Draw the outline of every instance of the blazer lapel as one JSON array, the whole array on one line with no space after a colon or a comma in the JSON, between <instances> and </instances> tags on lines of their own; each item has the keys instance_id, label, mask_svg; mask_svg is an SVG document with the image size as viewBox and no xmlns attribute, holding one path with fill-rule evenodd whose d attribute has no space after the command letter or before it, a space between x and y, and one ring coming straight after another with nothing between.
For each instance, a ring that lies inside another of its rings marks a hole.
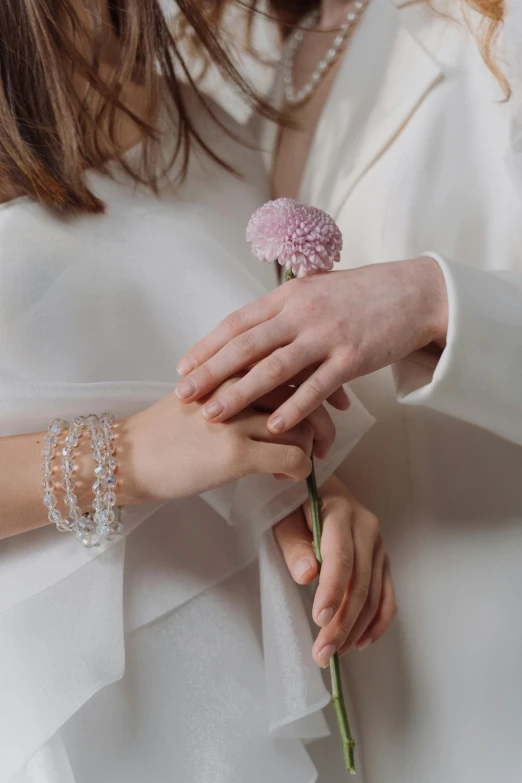
<instances>
[{"instance_id":1,"label":"blazer lapel","mask_svg":"<svg viewBox=\"0 0 522 783\"><path fill-rule=\"evenodd\" d=\"M319 206L336 216L358 181L393 141L427 94L444 76L438 63L402 21L401 16L407 10L399 10L388 0L371 0L366 13L348 48L318 126L304 175L300 195L301 199ZM404 5L408 0L395 0L396 5Z\"/></svg>"}]
</instances>

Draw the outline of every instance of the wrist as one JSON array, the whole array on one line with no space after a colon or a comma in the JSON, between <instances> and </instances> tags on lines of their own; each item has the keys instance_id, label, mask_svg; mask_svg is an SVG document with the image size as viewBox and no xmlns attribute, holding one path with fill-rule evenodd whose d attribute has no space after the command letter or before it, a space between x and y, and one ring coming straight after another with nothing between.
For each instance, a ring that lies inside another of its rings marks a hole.
<instances>
[{"instance_id":1,"label":"wrist","mask_svg":"<svg viewBox=\"0 0 522 783\"><path fill-rule=\"evenodd\" d=\"M423 348L432 343L444 348L446 344L448 325L448 298L445 278L438 262L432 256L422 256L412 260L416 273L416 278L420 293L419 300L421 311L421 342L418 348Z\"/></svg>"},{"instance_id":2,"label":"wrist","mask_svg":"<svg viewBox=\"0 0 522 783\"><path fill-rule=\"evenodd\" d=\"M123 506L132 506L143 505L153 500L147 496L139 481L139 471L137 463L137 455L139 451L139 436L140 430L138 416L132 416L114 423L114 438L119 469L118 474L118 503Z\"/></svg>"}]
</instances>

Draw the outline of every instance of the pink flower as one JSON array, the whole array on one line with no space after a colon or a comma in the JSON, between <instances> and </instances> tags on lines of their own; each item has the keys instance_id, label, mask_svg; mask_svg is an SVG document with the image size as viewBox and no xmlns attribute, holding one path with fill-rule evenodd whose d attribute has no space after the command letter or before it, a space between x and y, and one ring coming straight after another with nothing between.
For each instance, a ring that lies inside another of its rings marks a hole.
<instances>
[{"instance_id":1,"label":"pink flower","mask_svg":"<svg viewBox=\"0 0 522 783\"><path fill-rule=\"evenodd\" d=\"M343 242L341 232L333 219L324 211L287 198L281 198L266 203L253 213L247 228L246 239L250 244L254 255L260 260L267 263L277 261L299 277L314 273L332 270L334 263L339 262Z\"/></svg>"}]
</instances>

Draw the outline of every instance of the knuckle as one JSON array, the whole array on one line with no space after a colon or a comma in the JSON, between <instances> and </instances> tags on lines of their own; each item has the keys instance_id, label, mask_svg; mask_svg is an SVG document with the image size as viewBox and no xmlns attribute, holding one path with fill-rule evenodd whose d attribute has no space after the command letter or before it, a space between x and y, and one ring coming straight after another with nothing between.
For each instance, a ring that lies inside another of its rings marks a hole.
<instances>
[{"instance_id":1,"label":"knuckle","mask_svg":"<svg viewBox=\"0 0 522 783\"><path fill-rule=\"evenodd\" d=\"M285 458L285 465L290 472L296 472L300 470L303 465L303 461L305 457L304 453L299 447L295 446L287 447Z\"/></svg>"},{"instance_id":2,"label":"knuckle","mask_svg":"<svg viewBox=\"0 0 522 783\"><path fill-rule=\"evenodd\" d=\"M353 345L348 345L338 349L333 358L343 377L351 378L355 378L362 374L364 370L364 363L361 349Z\"/></svg>"},{"instance_id":3,"label":"knuckle","mask_svg":"<svg viewBox=\"0 0 522 783\"><path fill-rule=\"evenodd\" d=\"M341 645L345 643L353 629L353 620L348 617L344 617L339 626L337 635L338 641L338 645Z\"/></svg>"},{"instance_id":4,"label":"knuckle","mask_svg":"<svg viewBox=\"0 0 522 783\"><path fill-rule=\"evenodd\" d=\"M240 358L247 357L253 352L255 348L254 341L251 335L247 332L241 334L235 338L232 344L232 347L236 355Z\"/></svg>"},{"instance_id":5,"label":"knuckle","mask_svg":"<svg viewBox=\"0 0 522 783\"><path fill-rule=\"evenodd\" d=\"M197 372L197 376L195 379L196 385L198 389L211 387L217 383L217 379L214 375L212 371L207 364L201 366Z\"/></svg>"},{"instance_id":6,"label":"knuckle","mask_svg":"<svg viewBox=\"0 0 522 783\"><path fill-rule=\"evenodd\" d=\"M228 332L235 334L242 329L244 320L241 310L236 310L227 316L222 323Z\"/></svg>"},{"instance_id":7,"label":"knuckle","mask_svg":"<svg viewBox=\"0 0 522 783\"><path fill-rule=\"evenodd\" d=\"M307 397L310 402L316 402L320 403L325 399L327 392L324 382L318 377L312 376L303 386L302 388Z\"/></svg>"},{"instance_id":8,"label":"knuckle","mask_svg":"<svg viewBox=\"0 0 522 783\"><path fill-rule=\"evenodd\" d=\"M372 513L368 513L365 524L367 531L376 539L380 538L379 526L379 522L376 516Z\"/></svg>"},{"instance_id":9,"label":"knuckle","mask_svg":"<svg viewBox=\"0 0 522 783\"><path fill-rule=\"evenodd\" d=\"M368 582L359 582L354 585L350 596L353 601L358 604L362 604L365 603L368 596L369 586Z\"/></svg>"},{"instance_id":10,"label":"knuckle","mask_svg":"<svg viewBox=\"0 0 522 783\"><path fill-rule=\"evenodd\" d=\"M335 560L335 566L337 571L344 574L348 574L352 571L353 565L353 557L347 552L343 551L339 551L336 555Z\"/></svg>"},{"instance_id":11,"label":"knuckle","mask_svg":"<svg viewBox=\"0 0 522 783\"><path fill-rule=\"evenodd\" d=\"M283 378L285 371L285 367L284 363L280 357L273 353L271 356L266 359L264 368L268 376L277 382Z\"/></svg>"}]
</instances>

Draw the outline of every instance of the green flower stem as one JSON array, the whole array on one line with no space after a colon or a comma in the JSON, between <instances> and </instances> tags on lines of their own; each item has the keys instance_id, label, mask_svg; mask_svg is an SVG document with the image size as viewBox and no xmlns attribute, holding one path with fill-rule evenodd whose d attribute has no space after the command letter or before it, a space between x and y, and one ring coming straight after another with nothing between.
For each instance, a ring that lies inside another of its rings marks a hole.
<instances>
[{"instance_id":1,"label":"green flower stem","mask_svg":"<svg viewBox=\"0 0 522 783\"><path fill-rule=\"evenodd\" d=\"M351 735L342 686L339 656L337 652L330 660L330 672L332 688L332 702L335 710L341 738L345 767L351 774L355 774L355 764L354 753L355 743ZM321 548L322 516L322 501L318 490L314 467L312 458L312 471L307 480L307 485L311 512L313 539L313 547L319 571L322 563ZM286 266L284 280L286 282L296 277L290 268Z\"/></svg>"},{"instance_id":2,"label":"green flower stem","mask_svg":"<svg viewBox=\"0 0 522 783\"><path fill-rule=\"evenodd\" d=\"M330 672L332 688L332 701L335 711L342 743L343 756L345 767L351 774L355 774L355 764L354 753L355 743L351 734L343 692L339 658L338 652L330 659ZM314 467L307 480L307 485L311 512L314 554L320 571L322 563L321 550L322 512L322 501L318 491Z\"/></svg>"}]
</instances>

